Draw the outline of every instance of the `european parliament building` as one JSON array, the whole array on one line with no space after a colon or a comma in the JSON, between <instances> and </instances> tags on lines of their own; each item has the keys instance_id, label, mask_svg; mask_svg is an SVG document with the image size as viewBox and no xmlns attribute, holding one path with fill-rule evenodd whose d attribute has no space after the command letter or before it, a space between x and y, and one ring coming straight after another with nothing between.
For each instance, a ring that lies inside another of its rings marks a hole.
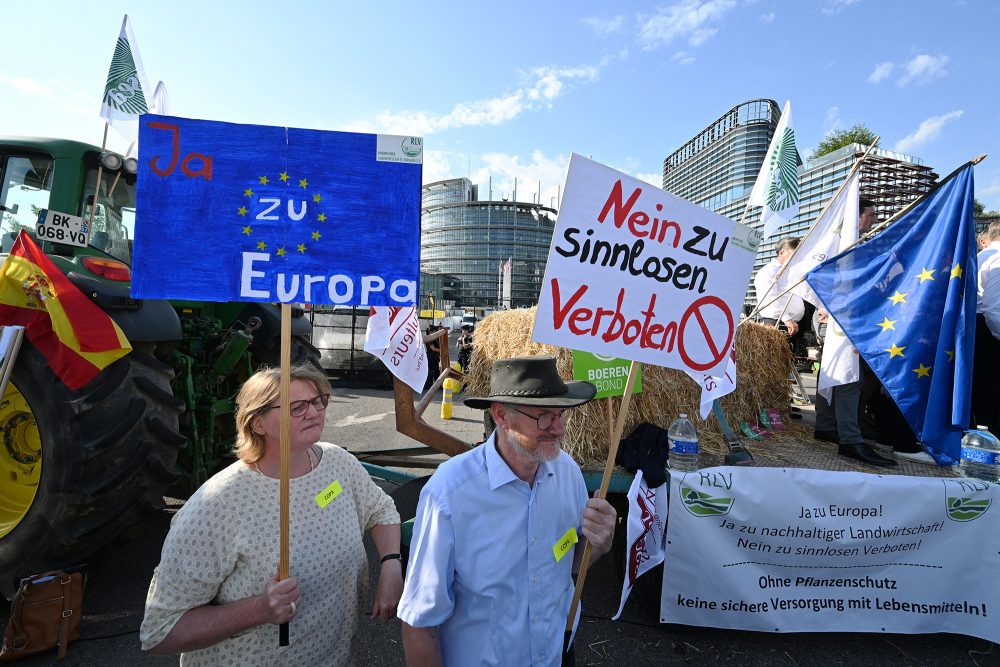
<instances>
[{"instance_id":1,"label":"european parliament building","mask_svg":"<svg viewBox=\"0 0 1000 667\"><path fill-rule=\"evenodd\" d=\"M422 188L421 215L421 274L433 279L421 285L421 296L426 299L428 290L441 289L441 294L434 294L437 306L479 310L498 307L500 265L511 259L511 308L530 307L537 303L554 226L556 210L536 203L509 201L479 201L478 187L467 178L456 178L426 184Z\"/></svg>"},{"instance_id":2,"label":"european parliament building","mask_svg":"<svg viewBox=\"0 0 1000 667\"><path fill-rule=\"evenodd\" d=\"M668 156L663 163L663 189L735 220L759 228L761 209L757 206L746 212L746 203L752 190L780 116L780 108L774 100L754 99L734 107ZM853 143L805 164L799 159L798 177L800 200L799 214L788 224L781 227L758 251L745 301L746 306L756 305L752 276L776 255L775 248L777 241L786 236L804 236L868 147ZM918 158L877 148L866 157L861 172L860 196L875 201L880 220L885 220L928 191L939 176Z\"/></svg>"}]
</instances>

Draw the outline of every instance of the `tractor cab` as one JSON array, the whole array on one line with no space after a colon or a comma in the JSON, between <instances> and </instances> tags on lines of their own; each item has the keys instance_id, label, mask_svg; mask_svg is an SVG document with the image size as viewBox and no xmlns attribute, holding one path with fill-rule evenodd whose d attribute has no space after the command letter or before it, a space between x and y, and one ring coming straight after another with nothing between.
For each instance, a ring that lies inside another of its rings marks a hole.
<instances>
[{"instance_id":1,"label":"tractor cab","mask_svg":"<svg viewBox=\"0 0 1000 667\"><path fill-rule=\"evenodd\" d=\"M135 216L135 191L137 162L135 158L126 159L110 151L100 153L87 145L75 141L0 137L0 251L9 252L19 231L24 228L41 243L50 243L49 252L54 255L71 256L80 253L72 245L48 238L40 238L35 234L41 210L56 211L83 218L87 231L87 245L92 249L130 265ZM94 208L95 188L97 193L97 204ZM100 170L102 180L96 182Z\"/></svg>"}]
</instances>

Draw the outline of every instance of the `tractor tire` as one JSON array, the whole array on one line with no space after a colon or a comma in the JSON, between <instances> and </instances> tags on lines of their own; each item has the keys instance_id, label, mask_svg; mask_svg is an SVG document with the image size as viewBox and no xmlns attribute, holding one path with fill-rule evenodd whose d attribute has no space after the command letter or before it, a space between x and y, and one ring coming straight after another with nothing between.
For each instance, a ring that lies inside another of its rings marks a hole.
<instances>
[{"instance_id":1,"label":"tractor tire","mask_svg":"<svg viewBox=\"0 0 1000 667\"><path fill-rule=\"evenodd\" d=\"M136 532L146 511L164 508L163 490L178 477L177 454L187 439L178 432L178 416L185 406L171 391L172 369L145 350L136 349L109 366L81 390L69 390L53 372L45 359L26 339L22 345L0 405L0 556L0 592L11 596L21 576L80 563L104 546Z\"/></svg>"}]
</instances>

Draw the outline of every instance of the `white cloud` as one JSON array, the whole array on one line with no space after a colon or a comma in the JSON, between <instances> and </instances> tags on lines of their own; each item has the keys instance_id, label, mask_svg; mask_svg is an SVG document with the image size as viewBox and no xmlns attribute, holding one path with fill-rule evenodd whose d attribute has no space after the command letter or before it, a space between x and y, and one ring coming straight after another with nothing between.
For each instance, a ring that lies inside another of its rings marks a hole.
<instances>
[{"instance_id":1,"label":"white cloud","mask_svg":"<svg viewBox=\"0 0 1000 667\"><path fill-rule=\"evenodd\" d=\"M939 116L931 117L921 122L916 131L906 136L897 142L893 150L900 152L907 153L935 139L940 133L944 125L963 116L964 110L956 110Z\"/></svg>"},{"instance_id":2,"label":"white cloud","mask_svg":"<svg viewBox=\"0 0 1000 667\"><path fill-rule=\"evenodd\" d=\"M693 63L697 59L688 52L686 51L677 51L669 60L674 61L682 65L687 65Z\"/></svg>"},{"instance_id":3,"label":"white cloud","mask_svg":"<svg viewBox=\"0 0 1000 667\"><path fill-rule=\"evenodd\" d=\"M624 24L625 19L624 15L619 15L609 19L603 19L595 17L588 17L581 19L582 23L596 33L600 35L609 35L615 33L620 32Z\"/></svg>"},{"instance_id":4,"label":"white cloud","mask_svg":"<svg viewBox=\"0 0 1000 667\"><path fill-rule=\"evenodd\" d=\"M839 114L839 107L833 106L828 109L825 114L823 126L824 128L824 135L828 134L832 131L841 127L843 124Z\"/></svg>"},{"instance_id":5,"label":"white cloud","mask_svg":"<svg viewBox=\"0 0 1000 667\"><path fill-rule=\"evenodd\" d=\"M662 173L635 173L634 177L660 188L662 187L663 179Z\"/></svg>"},{"instance_id":6,"label":"white cloud","mask_svg":"<svg viewBox=\"0 0 1000 667\"><path fill-rule=\"evenodd\" d=\"M699 46L718 31L717 25L725 14L736 6L735 0L710 0L703 2L699 0L682 0L672 5L659 8L656 14L636 16L640 26L639 33L639 41L646 51L671 43L676 39L686 39L691 46Z\"/></svg>"},{"instance_id":7,"label":"white cloud","mask_svg":"<svg viewBox=\"0 0 1000 667\"><path fill-rule=\"evenodd\" d=\"M517 201L532 202L539 194L539 181L541 185L540 204L547 206L552 205L564 179L569 159L567 155L546 156L542 151L535 149L531 155L530 162L522 162L520 156L497 152L480 155L481 166L472 172L471 181L479 184L481 200L489 197L488 188L492 176L493 200L499 200L504 196L513 197L515 177L517 181Z\"/></svg>"},{"instance_id":8,"label":"white cloud","mask_svg":"<svg viewBox=\"0 0 1000 667\"><path fill-rule=\"evenodd\" d=\"M447 114L437 114L425 111L383 111L376 114L373 121L363 120L348 123L347 130L365 132L387 132L400 134L425 136L453 128L472 126L495 126L509 121L526 111L551 107L554 100L563 94L576 82L591 82L598 78L599 68L591 66L573 67L538 67L528 72L528 82L521 87L503 96L469 102L456 103Z\"/></svg>"},{"instance_id":9,"label":"white cloud","mask_svg":"<svg viewBox=\"0 0 1000 667\"><path fill-rule=\"evenodd\" d=\"M858 4L861 0L827 0L826 6L822 9L822 13L828 16L836 14L850 6Z\"/></svg>"},{"instance_id":10,"label":"white cloud","mask_svg":"<svg viewBox=\"0 0 1000 667\"><path fill-rule=\"evenodd\" d=\"M94 96L86 94L70 85L56 80L47 80L43 81L21 76L8 76L0 75L0 86L7 88L9 94L11 89L23 97L33 100L58 100L60 108L75 114L97 114L99 110L100 100L95 100Z\"/></svg>"},{"instance_id":11,"label":"white cloud","mask_svg":"<svg viewBox=\"0 0 1000 667\"><path fill-rule=\"evenodd\" d=\"M926 54L919 54L902 66L905 71L896 84L903 87L915 81L919 85L923 85L934 79L943 77L948 73L945 68L950 58L944 55L934 56Z\"/></svg>"},{"instance_id":12,"label":"white cloud","mask_svg":"<svg viewBox=\"0 0 1000 667\"><path fill-rule=\"evenodd\" d=\"M524 160L518 155L494 152L471 156L473 168L469 170L470 155L445 151L426 151L423 167L423 184L465 176L479 186L479 198L484 201L491 197L490 190L492 186L492 200L499 200L513 197L516 178L517 180L517 200L524 202L540 201L543 206L556 206L556 199L560 194L559 190L564 180L569 159L569 155L556 155L551 157L536 149L531 154L529 160Z\"/></svg>"},{"instance_id":13,"label":"white cloud","mask_svg":"<svg viewBox=\"0 0 1000 667\"><path fill-rule=\"evenodd\" d=\"M767 24L772 24L776 16L775 12L769 12L771 13L764 14L759 17L760 22Z\"/></svg>"},{"instance_id":14,"label":"white cloud","mask_svg":"<svg viewBox=\"0 0 1000 667\"><path fill-rule=\"evenodd\" d=\"M869 75L868 80L871 83L878 83L887 78L892 72L894 68L894 62L889 61L876 64L871 74Z\"/></svg>"}]
</instances>

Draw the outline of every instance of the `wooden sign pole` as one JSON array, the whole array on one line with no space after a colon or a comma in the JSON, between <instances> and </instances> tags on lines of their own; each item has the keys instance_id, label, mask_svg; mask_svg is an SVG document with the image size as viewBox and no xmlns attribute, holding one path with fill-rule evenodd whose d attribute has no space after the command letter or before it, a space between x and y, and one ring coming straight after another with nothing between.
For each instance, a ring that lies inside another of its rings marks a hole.
<instances>
[{"instance_id":1,"label":"wooden sign pole","mask_svg":"<svg viewBox=\"0 0 1000 667\"><path fill-rule=\"evenodd\" d=\"M615 423L609 444L609 451L600 487L594 494L594 498L605 498L614 466L617 452L634 387L641 364L633 360L630 365L629 372L617 419ZM574 622L585 582L591 555L591 545L588 540L585 545L579 573L577 577L576 586L566 625L566 651L569 647L569 639L572 633Z\"/></svg>"},{"instance_id":2,"label":"wooden sign pole","mask_svg":"<svg viewBox=\"0 0 1000 667\"><path fill-rule=\"evenodd\" d=\"M280 536L278 575L279 580L284 580L290 576L289 557L289 472L290 450L290 414L289 410L290 392L291 322L291 309L289 304L281 304L280 347L280 387L279 392L280 400L280 472L279 495L279 514ZM279 626L279 646L289 646L289 625L287 621Z\"/></svg>"}]
</instances>

